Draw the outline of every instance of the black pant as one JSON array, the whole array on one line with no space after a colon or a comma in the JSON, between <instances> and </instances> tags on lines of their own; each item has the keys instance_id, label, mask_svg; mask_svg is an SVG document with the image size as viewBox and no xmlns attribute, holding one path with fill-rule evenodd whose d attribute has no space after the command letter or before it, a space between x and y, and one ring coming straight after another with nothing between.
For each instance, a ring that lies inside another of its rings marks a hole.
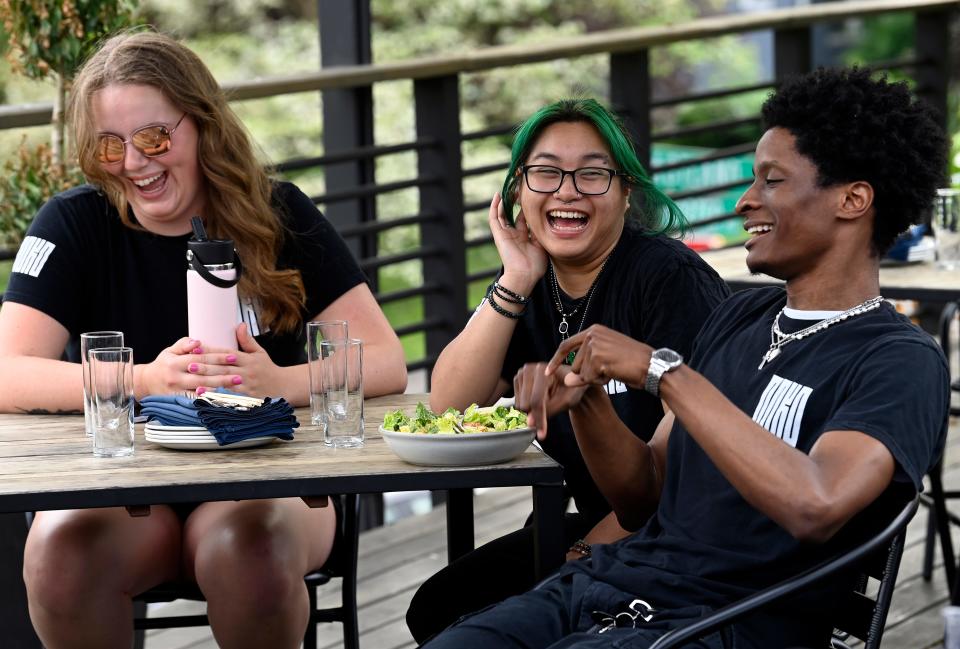
<instances>
[{"instance_id":1,"label":"black pant","mask_svg":"<svg viewBox=\"0 0 960 649\"><path fill-rule=\"evenodd\" d=\"M465 615L531 589L538 583L535 575L533 527L529 523L526 527L490 542L461 557L428 579L418 590L412 600L406 616L407 625L416 641L421 644ZM564 536L567 547L582 537L592 528L596 521L575 513L567 513L564 520Z\"/></svg>"}]
</instances>

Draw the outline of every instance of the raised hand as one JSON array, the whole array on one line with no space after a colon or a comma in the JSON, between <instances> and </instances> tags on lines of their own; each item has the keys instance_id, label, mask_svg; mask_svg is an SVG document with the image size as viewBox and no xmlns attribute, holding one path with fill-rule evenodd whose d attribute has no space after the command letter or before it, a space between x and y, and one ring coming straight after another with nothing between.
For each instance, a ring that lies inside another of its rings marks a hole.
<instances>
[{"instance_id":1,"label":"raised hand","mask_svg":"<svg viewBox=\"0 0 960 649\"><path fill-rule=\"evenodd\" d=\"M647 374L652 348L645 344L618 332L601 325L594 325L562 342L547 366L546 374L554 374L565 367L561 365L571 352L575 352L575 357L569 371L564 373L564 384L573 388L592 384L603 385L614 379L621 381L631 387L642 390Z\"/></svg>"},{"instance_id":2,"label":"raised hand","mask_svg":"<svg viewBox=\"0 0 960 649\"><path fill-rule=\"evenodd\" d=\"M528 413L527 422L529 426L537 430L537 439L544 440L547 433L547 424L549 417L569 409L579 402L587 387L571 387L564 384L564 376L570 370L566 367L547 375L545 363L529 363L520 368L514 378L515 407Z\"/></svg>"},{"instance_id":3,"label":"raised hand","mask_svg":"<svg viewBox=\"0 0 960 649\"><path fill-rule=\"evenodd\" d=\"M500 194L495 194L491 202L489 212L489 224L504 270L502 280L508 288L527 294L546 271L548 257L545 251L532 236L528 228L522 210L518 215L514 227L507 223Z\"/></svg>"}]
</instances>

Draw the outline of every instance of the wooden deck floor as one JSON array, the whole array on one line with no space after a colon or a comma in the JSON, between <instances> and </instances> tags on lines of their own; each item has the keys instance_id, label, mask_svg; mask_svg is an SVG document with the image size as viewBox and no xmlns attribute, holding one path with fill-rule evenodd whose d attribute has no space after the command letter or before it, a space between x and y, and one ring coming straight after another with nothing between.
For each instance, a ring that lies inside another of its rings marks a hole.
<instances>
[{"instance_id":1,"label":"wooden deck floor","mask_svg":"<svg viewBox=\"0 0 960 649\"><path fill-rule=\"evenodd\" d=\"M409 601L420 582L446 563L444 511L440 509L362 534L360 544L358 595L362 649L398 649L416 646L404 624L404 615ZM922 507L910 527L883 645L893 649L928 649L942 646L942 623L939 610L947 603L947 588L938 549L933 578L929 583L922 579L921 572L927 513ZM487 491L475 497L476 533L478 544L514 529L523 521L530 509L530 493L528 487ZM212 649L216 646L208 628L155 630L148 635L147 649ZM960 419L951 421L951 437L947 452L944 480L947 489L960 490ZM339 624L319 626L319 646L328 649L342 646ZM175 601L151 613L195 611L203 604ZM333 604L339 596L336 584L320 596ZM954 548L960 548L959 529L954 535ZM960 510L960 505L954 503L953 510Z\"/></svg>"}]
</instances>

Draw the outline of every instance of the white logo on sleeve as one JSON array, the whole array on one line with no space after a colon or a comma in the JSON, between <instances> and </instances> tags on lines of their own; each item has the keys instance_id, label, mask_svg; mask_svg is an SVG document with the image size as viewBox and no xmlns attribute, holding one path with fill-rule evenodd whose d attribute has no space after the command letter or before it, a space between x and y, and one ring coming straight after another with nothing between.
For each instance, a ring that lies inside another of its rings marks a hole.
<instances>
[{"instance_id":1,"label":"white logo on sleeve","mask_svg":"<svg viewBox=\"0 0 960 649\"><path fill-rule=\"evenodd\" d=\"M758 424L776 436L795 448L797 443L805 407L808 399L813 389L774 374L761 397L752 418Z\"/></svg>"},{"instance_id":2,"label":"white logo on sleeve","mask_svg":"<svg viewBox=\"0 0 960 649\"><path fill-rule=\"evenodd\" d=\"M38 277L50 255L57 245L40 237L28 236L23 240L12 266L12 272Z\"/></svg>"}]
</instances>

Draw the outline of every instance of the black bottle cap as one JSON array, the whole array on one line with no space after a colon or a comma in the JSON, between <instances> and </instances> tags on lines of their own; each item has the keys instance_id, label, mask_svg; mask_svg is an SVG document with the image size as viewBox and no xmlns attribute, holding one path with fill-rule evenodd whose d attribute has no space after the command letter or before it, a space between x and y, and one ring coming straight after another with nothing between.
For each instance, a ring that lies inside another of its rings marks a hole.
<instances>
[{"instance_id":1,"label":"black bottle cap","mask_svg":"<svg viewBox=\"0 0 960 649\"><path fill-rule=\"evenodd\" d=\"M187 243L188 248L199 261L204 266L233 264L235 255L233 241L227 240L208 239L203 225L199 216L195 216L190 220L195 235Z\"/></svg>"}]
</instances>

